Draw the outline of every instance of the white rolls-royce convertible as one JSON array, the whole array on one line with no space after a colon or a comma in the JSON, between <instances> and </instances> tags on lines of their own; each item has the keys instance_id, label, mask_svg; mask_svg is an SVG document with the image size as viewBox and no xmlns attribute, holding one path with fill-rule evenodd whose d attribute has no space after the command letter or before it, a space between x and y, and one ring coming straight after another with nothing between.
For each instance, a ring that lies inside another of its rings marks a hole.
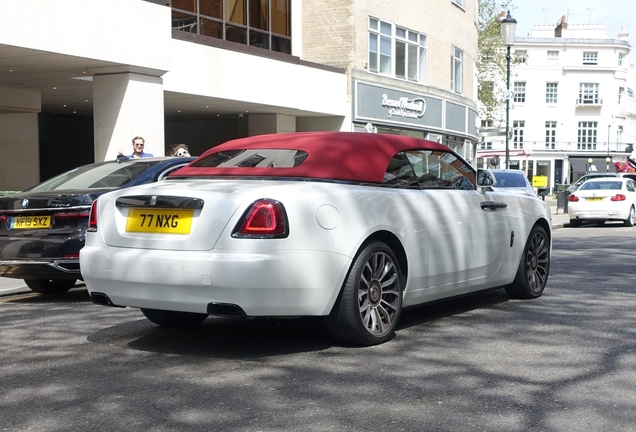
<instances>
[{"instance_id":1,"label":"white rolls-royce convertible","mask_svg":"<svg viewBox=\"0 0 636 432\"><path fill-rule=\"evenodd\" d=\"M494 176L488 170L476 170L446 145L411 137L366 133L314 132L254 136L227 142L209 150L161 182L111 192L99 197L92 206L86 243L80 254L81 271L94 304L139 308L150 321L163 326L188 326L200 324L210 315L244 318L322 316L333 338L348 344L371 345L387 341L393 334L403 308L503 286L511 298L535 298L542 295L548 279L551 249L551 218L548 205L535 197L496 190Z\"/></svg>"}]
</instances>

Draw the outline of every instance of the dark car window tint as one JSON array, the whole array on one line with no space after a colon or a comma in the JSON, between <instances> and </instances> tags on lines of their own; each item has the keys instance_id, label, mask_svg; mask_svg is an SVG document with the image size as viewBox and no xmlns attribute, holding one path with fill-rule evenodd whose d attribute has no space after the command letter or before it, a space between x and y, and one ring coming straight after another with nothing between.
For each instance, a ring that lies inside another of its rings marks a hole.
<instances>
[{"instance_id":1,"label":"dark car window tint","mask_svg":"<svg viewBox=\"0 0 636 432\"><path fill-rule=\"evenodd\" d=\"M507 187L505 188L516 187L523 188L527 186L520 174L516 173L504 172L495 172L494 174L497 181L497 187Z\"/></svg>"},{"instance_id":2,"label":"dark car window tint","mask_svg":"<svg viewBox=\"0 0 636 432\"><path fill-rule=\"evenodd\" d=\"M475 171L466 163L451 153L439 151L414 150L398 153L392 158L387 167L383 183L405 187L436 188L472 188L476 183Z\"/></svg>"},{"instance_id":3,"label":"dark car window tint","mask_svg":"<svg viewBox=\"0 0 636 432\"><path fill-rule=\"evenodd\" d=\"M308 154L304 151L291 149L248 149L246 150L236 150L214 153L199 160L190 166L195 167L263 167L286 168L299 166L306 159Z\"/></svg>"},{"instance_id":4,"label":"dark car window tint","mask_svg":"<svg viewBox=\"0 0 636 432\"><path fill-rule=\"evenodd\" d=\"M86 165L62 174L40 184L30 189L32 191L67 190L82 189L92 189L124 186L129 183L135 178L153 166L161 162L160 160L150 160L129 163L107 162L108 163Z\"/></svg>"}]
</instances>

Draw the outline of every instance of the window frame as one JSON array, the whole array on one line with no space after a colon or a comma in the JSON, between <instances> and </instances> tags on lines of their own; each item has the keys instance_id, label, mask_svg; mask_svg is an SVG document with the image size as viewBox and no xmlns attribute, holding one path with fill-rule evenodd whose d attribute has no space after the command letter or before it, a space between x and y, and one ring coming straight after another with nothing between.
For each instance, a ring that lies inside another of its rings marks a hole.
<instances>
[{"instance_id":1,"label":"window frame","mask_svg":"<svg viewBox=\"0 0 636 432\"><path fill-rule=\"evenodd\" d=\"M577 131L577 150L596 150L597 146L598 128L598 122L594 121L579 121Z\"/></svg>"},{"instance_id":2,"label":"window frame","mask_svg":"<svg viewBox=\"0 0 636 432\"><path fill-rule=\"evenodd\" d=\"M585 65L597 65L598 63L598 51L583 51L582 60L582 64Z\"/></svg>"},{"instance_id":3,"label":"window frame","mask_svg":"<svg viewBox=\"0 0 636 432\"><path fill-rule=\"evenodd\" d=\"M273 4L274 0L259 0L255 2L242 0L221 0L219 16L206 15L199 2L192 2L193 6L186 9L180 9L170 2L171 16L171 28L186 33L192 33L211 38L239 43L248 46L285 54L292 55L292 28L291 6L292 0L282 0L285 4L285 10L281 12ZM239 19L228 17L228 1L241 2L244 10L239 14ZM263 15L262 2L267 1L267 10ZM236 31L234 38L228 32ZM266 22L258 19L264 17ZM258 21L252 25L251 20ZM283 29L283 33L278 32Z\"/></svg>"},{"instance_id":4,"label":"window frame","mask_svg":"<svg viewBox=\"0 0 636 432\"><path fill-rule=\"evenodd\" d=\"M577 102L582 105L597 105L601 103L599 96L599 83L581 82L579 85L579 94Z\"/></svg>"},{"instance_id":5,"label":"window frame","mask_svg":"<svg viewBox=\"0 0 636 432\"><path fill-rule=\"evenodd\" d=\"M524 149L524 140L525 120L514 120L512 129L513 133L513 149Z\"/></svg>"},{"instance_id":6,"label":"window frame","mask_svg":"<svg viewBox=\"0 0 636 432\"><path fill-rule=\"evenodd\" d=\"M428 35L369 15L368 20L368 35L367 67L369 71L381 75L418 83L425 84L427 79ZM412 56L416 57L415 63L411 62ZM400 50L399 45L403 45L402 56ZM399 71L403 71L403 75L401 75ZM402 31L404 36L399 35Z\"/></svg>"},{"instance_id":7,"label":"window frame","mask_svg":"<svg viewBox=\"0 0 636 432\"><path fill-rule=\"evenodd\" d=\"M451 45L451 81L450 85L452 91L458 94L463 94L463 73L464 75L463 61L464 51L453 45ZM459 52L459 56L457 55ZM459 77L457 76L459 73Z\"/></svg>"},{"instance_id":8,"label":"window frame","mask_svg":"<svg viewBox=\"0 0 636 432\"><path fill-rule=\"evenodd\" d=\"M556 150L556 141L557 121L545 121L545 150Z\"/></svg>"},{"instance_id":9,"label":"window frame","mask_svg":"<svg viewBox=\"0 0 636 432\"><path fill-rule=\"evenodd\" d=\"M545 99L547 104L554 104L558 103L558 82L546 82L546 99Z\"/></svg>"},{"instance_id":10,"label":"window frame","mask_svg":"<svg viewBox=\"0 0 636 432\"><path fill-rule=\"evenodd\" d=\"M513 84L513 91L514 93L513 102L518 103L525 103L526 101L526 84L528 84L524 81L515 81Z\"/></svg>"}]
</instances>

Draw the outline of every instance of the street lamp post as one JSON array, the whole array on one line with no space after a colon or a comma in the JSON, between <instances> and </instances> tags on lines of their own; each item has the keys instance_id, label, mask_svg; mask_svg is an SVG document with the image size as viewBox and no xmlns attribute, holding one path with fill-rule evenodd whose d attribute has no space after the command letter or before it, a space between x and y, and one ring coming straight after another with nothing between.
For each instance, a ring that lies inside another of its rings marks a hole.
<instances>
[{"instance_id":1,"label":"street lamp post","mask_svg":"<svg viewBox=\"0 0 636 432\"><path fill-rule=\"evenodd\" d=\"M511 46L514 42L517 21L511 17L509 10L506 17L501 22L501 27L504 44L507 49L506 55L507 69L506 88L509 95L510 85L510 80ZM506 98L506 128L505 145L506 169L509 168L509 109L510 102L509 98Z\"/></svg>"},{"instance_id":2,"label":"street lamp post","mask_svg":"<svg viewBox=\"0 0 636 432\"><path fill-rule=\"evenodd\" d=\"M608 155L605 160L606 160L606 172L609 172L609 165L611 161L611 159Z\"/></svg>"},{"instance_id":3,"label":"street lamp post","mask_svg":"<svg viewBox=\"0 0 636 432\"><path fill-rule=\"evenodd\" d=\"M594 159L590 158L587 160L588 164L588 168L587 173L589 174L591 172L592 162L593 164L593 160Z\"/></svg>"}]
</instances>

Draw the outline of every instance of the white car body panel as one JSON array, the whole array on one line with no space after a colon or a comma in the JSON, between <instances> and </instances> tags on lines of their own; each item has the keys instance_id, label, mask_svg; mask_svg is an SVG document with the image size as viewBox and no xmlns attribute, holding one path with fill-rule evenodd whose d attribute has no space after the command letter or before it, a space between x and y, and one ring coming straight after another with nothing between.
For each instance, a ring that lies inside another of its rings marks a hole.
<instances>
[{"instance_id":1,"label":"white car body panel","mask_svg":"<svg viewBox=\"0 0 636 432\"><path fill-rule=\"evenodd\" d=\"M330 313L357 252L369 237L380 232L395 237L404 250L408 261L408 275L402 305L409 306L451 296L509 284L514 278L526 240L534 224L541 219L550 221L550 207L535 198L478 188L471 190L433 190L403 189L316 181L190 179L186 180L167 180L157 185L137 187L105 194L98 199L99 229L86 235L86 245L81 251L82 274L89 291L107 294L115 305L203 313L210 302L236 304L249 316L323 316ZM195 211L190 235L125 233L128 208L115 206L117 198L137 195L193 197L204 201L203 208ZM289 237L280 239L238 239L231 236L232 230L251 203L260 198L275 199L284 205L289 222ZM485 201L495 201L509 205L497 210L483 210L479 204Z\"/></svg>"}]
</instances>

